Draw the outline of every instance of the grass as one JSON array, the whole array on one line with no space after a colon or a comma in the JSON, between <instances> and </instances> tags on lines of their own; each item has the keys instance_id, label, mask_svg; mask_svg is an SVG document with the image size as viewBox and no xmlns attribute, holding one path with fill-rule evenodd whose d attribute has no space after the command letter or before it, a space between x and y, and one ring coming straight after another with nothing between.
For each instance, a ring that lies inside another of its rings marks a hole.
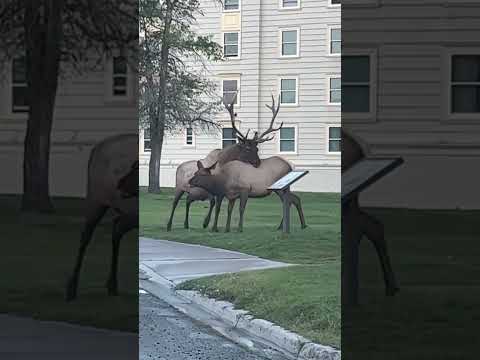
<instances>
[{"instance_id":1,"label":"grass","mask_svg":"<svg viewBox=\"0 0 480 360\"><path fill-rule=\"evenodd\" d=\"M107 221L98 227L87 253L80 283L78 300L67 304L64 299L64 292L67 279L73 267L83 221L83 201L79 199L56 198L54 202L57 213L34 218L27 218L18 212L20 198L16 196L0 196L1 203L2 253L0 285L2 292L0 299L0 312L48 320L60 321L103 328L134 332L138 331L138 250L137 232L132 232L125 236L121 245L119 269L119 277L120 297L108 297L104 286L109 272L111 248L111 223Z\"/></svg>"},{"instance_id":2,"label":"grass","mask_svg":"<svg viewBox=\"0 0 480 360\"><path fill-rule=\"evenodd\" d=\"M385 298L383 290L383 284L376 255L371 244L365 241L361 243L360 272L360 306L353 308L344 308L342 315L342 357L373 360L382 359L464 359L475 358L478 336L480 285L480 249L479 245L480 231L478 224L480 211L421 211L384 209L371 211L384 222L393 265L400 287L400 293L393 298Z\"/></svg>"},{"instance_id":3,"label":"grass","mask_svg":"<svg viewBox=\"0 0 480 360\"><path fill-rule=\"evenodd\" d=\"M250 199L247 205L243 234L235 231L238 220L238 201L234 212L232 233L224 233L226 203L222 210L219 233L212 233L201 226L208 209L208 203L193 203L191 210L190 231L183 228L185 205L183 201L178 206L172 232L167 232L166 228L174 193L166 188L162 194L154 195L140 192L140 233L144 236L193 244L198 244L242 252L274 260L298 264L299 266L289 268L247 272L211 277L188 282L181 285L182 288L196 289L216 298L233 302L236 307L248 310L255 316L269 320L318 342L339 347L340 343L340 200L339 194L324 194L300 193L308 226L306 230L301 230L296 211L292 211L292 233L286 237L276 230L281 218L281 203L275 195L262 199Z\"/></svg>"}]
</instances>

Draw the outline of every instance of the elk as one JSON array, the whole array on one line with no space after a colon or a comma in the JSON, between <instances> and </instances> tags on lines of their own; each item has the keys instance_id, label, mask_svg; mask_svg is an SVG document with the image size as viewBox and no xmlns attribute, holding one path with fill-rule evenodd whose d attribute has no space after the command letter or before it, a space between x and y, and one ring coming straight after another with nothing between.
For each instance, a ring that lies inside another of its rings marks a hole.
<instances>
[{"instance_id":1,"label":"elk","mask_svg":"<svg viewBox=\"0 0 480 360\"><path fill-rule=\"evenodd\" d=\"M110 274L106 285L109 295L118 295L117 274L120 239L129 231L138 227L138 134L126 134L107 138L95 146L91 152L88 164L86 207L86 217L75 265L72 274L69 279L66 290L66 300L70 301L76 299L81 268L86 251L96 227L109 208L115 212L112 233L112 252Z\"/></svg>"},{"instance_id":2,"label":"elk","mask_svg":"<svg viewBox=\"0 0 480 360\"><path fill-rule=\"evenodd\" d=\"M258 145L260 142L258 138L248 139L249 129L245 135L240 132L235 123L236 115L234 111L234 104L237 96L236 93L228 103L224 98L223 103L230 116L231 123L234 134L238 140L238 143L221 150L216 149L209 153L207 157L201 161L203 166L208 167L216 162L220 167L229 162L235 160L250 164L257 168L260 164L260 159L258 155ZM167 226L167 231L171 231L175 210L183 194L187 192L186 207L186 212L184 224L184 228L189 229L189 212L191 204L195 201L202 201L209 200L210 204L208 213L204 220L203 225L204 228L208 227L215 202L215 198L205 190L203 188L190 186L189 181L193 176L197 168L197 161L192 160L183 163L178 166L176 173L176 180L175 193L171 212Z\"/></svg>"},{"instance_id":3,"label":"elk","mask_svg":"<svg viewBox=\"0 0 480 360\"><path fill-rule=\"evenodd\" d=\"M291 171L292 167L287 161L276 156L261 160L260 166L254 167L240 161L235 160L224 164L215 172L218 162L207 168L199 161L197 164L198 169L194 176L189 180L190 185L203 188L215 196L216 207L214 224L212 228L214 232L218 232L218 219L222 202L225 197L229 200L226 232L230 231L231 216L236 200L240 198L240 217L238 230L243 232L243 225L244 213L248 198L261 198L269 195L273 192L268 189L270 185ZM273 136L267 136L282 129L283 123L276 129L273 125L280 109L280 102L275 107L275 100L272 95L272 106L266 105L272 111L273 115L268 129L258 136L258 131L253 138L257 144L273 139ZM303 229L306 227L305 221L300 199L296 195L291 193L287 195L282 192L276 192L279 197L283 200L284 196L290 196L290 201L296 206Z\"/></svg>"},{"instance_id":4,"label":"elk","mask_svg":"<svg viewBox=\"0 0 480 360\"><path fill-rule=\"evenodd\" d=\"M348 218L346 222L346 226L355 226L359 228L360 236L364 235L372 242L377 252L382 269L385 283L387 296L393 296L399 289L397 286L387 249L387 244L385 240L383 224L372 216L361 210L357 194L348 204ZM342 173L359 161L363 159L368 151L368 147L359 140L342 129L342 162L341 169Z\"/></svg>"}]
</instances>

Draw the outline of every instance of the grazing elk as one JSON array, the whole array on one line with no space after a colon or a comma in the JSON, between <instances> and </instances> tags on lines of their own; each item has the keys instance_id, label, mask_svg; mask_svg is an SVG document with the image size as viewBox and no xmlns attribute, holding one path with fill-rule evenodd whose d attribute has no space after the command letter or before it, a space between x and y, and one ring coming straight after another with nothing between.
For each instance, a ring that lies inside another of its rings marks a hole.
<instances>
[{"instance_id":1,"label":"grazing elk","mask_svg":"<svg viewBox=\"0 0 480 360\"><path fill-rule=\"evenodd\" d=\"M193 186L200 187L215 195L216 207L214 224L211 231L218 231L218 219L222 202L225 196L229 201L226 231L230 231L231 216L236 199L240 198L240 210L239 231L243 231L243 223L244 213L248 198L259 198L269 196L273 192L268 189L272 184L292 170L292 166L285 160L279 157L275 156L261 160L260 166L254 167L248 164L235 160L222 165L215 173L218 164L216 163L206 169L200 161L197 164L198 170L189 182ZM272 127L280 109L280 102L275 107L275 100L272 95L272 105L267 107L271 109L273 114L269 128L260 135L257 132L254 137L255 143L260 143L274 139L266 136L281 129L283 125L283 123L277 128ZM290 201L296 206L303 228L307 227L306 226L300 199L296 195L291 193L287 195L282 192L276 192L279 197L283 200L284 196L290 196Z\"/></svg>"},{"instance_id":2,"label":"grazing elk","mask_svg":"<svg viewBox=\"0 0 480 360\"><path fill-rule=\"evenodd\" d=\"M359 205L358 194L348 203L348 217L345 224L346 226L357 227L359 232L360 238L363 234L373 243L379 258L383 272L387 296L393 296L399 289L397 286L387 249L387 244L385 240L383 224L372 216L362 211ZM365 157L369 149L359 139L355 139L353 135L349 134L342 129L342 163L341 168L343 173L356 163Z\"/></svg>"},{"instance_id":3,"label":"grazing elk","mask_svg":"<svg viewBox=\"0 0 480 360\"><path fill-rule=\"evenodd\" d=\"M201 160L203 166L208 167L215 163L218 163L218 168L231 161L236 160L253 165L255 167L260 166L260 159L258 155L258 145L261 141L257 138L252 139L248 139L249 130L244 136L235 125L235 118L234 105L236 98L236 94L228 104L224 99L224 105L229 113L234 134L238 140L238 143L221 150L217 149L213 150L205 159ZM194 187L189 184L189 181L193 176L197 169L197 161L192 160L183 163L178 166L176 173L176 178L175 193L171 212L167 226L167 231L171 231L175 210L183 194L187 192L186 207L186 212L184 224L184 228L189 229L189 212L192 202L209 200L210 204L208 213L203 223L204 228L208 227L215 202L215 198L205 190L199 187Z\"/></svg>"},{"instance_id":4,"label":"grazing elk","mask_svg":"<svg viewBox=\"0 0 480 360\"><path fill-rule=\"evenodd\" d=\"M110 137L95 146L90 155L88 166L88 180L86 202L86 218L75 266L67 285L66 296L67 302L76 298L80 273L86 250L91 240L94 230L110 207L116 214L113 222L112 237L112 253L110 274L106 285L109 295L117 295L118 291L117 276L118 260L120 240L124 234L133 229L138 227L138 137L135 133Z\"/></svg>"}]
</instances>

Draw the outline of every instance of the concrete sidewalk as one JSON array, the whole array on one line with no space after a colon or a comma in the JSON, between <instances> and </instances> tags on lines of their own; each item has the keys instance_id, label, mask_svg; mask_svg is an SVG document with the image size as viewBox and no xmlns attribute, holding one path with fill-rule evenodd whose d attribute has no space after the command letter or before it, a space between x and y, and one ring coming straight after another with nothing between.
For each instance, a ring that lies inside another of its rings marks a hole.
<instances>
[{"instance_id":1,"label":"concrete sidewalk","mask_svg":"<svg viewBox=\"0 0 480 360\"><path fill-rule=\"evenodd\" d=\"M289 266L289 264L272 261L249 255L237 252L197 245L191 245L168 241L152 239L141 237L139 249L140 255L140 263L146 266L162 277L176 285L184 281L196 278L219 274L230 273L242 271L275 268Z\"/></svg>"},{"instance_id":2,"label":"concrete sidewalk","mask_svg":"<svg viewBox=\"0 0 480 360\"><path fill-rule=\"evenodd\" d=\"M37 360L82 360L86 359L97 360L112 359L124 360L138 358L138 334L97 329L90 327L72 325L64 323L44 321L7 315L0 315L0 359Z\"/></svg>"}]
</instances>

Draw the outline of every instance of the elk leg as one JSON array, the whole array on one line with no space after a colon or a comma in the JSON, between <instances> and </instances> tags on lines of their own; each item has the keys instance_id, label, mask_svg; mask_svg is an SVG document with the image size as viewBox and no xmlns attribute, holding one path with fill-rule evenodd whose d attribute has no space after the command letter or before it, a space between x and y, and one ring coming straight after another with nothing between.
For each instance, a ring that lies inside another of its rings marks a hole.
<instances>
[{"instance_id":1,"label":"elk leg","mask_svg":"<svg viewBox=\"0 0 480 360\"><path fill-rule=\"evenodd\" d=\"M218 220L221 208L221 205L223 200L223 196L218 196L216 199L215 217L214 222L212 229L212 232L218 232Z\"/></svg>"},{"instance_id":2,"label":"elk leg","mask_svg":"<svg viewBox=\"0 0 480 360\"><path fill-rule=\"evenodd\" d=\"M299 215L300 220L302 229L304 229L307 227L302 207L300 198L296 195L292 193L290 193L290 199L291 201L295 206ZM283 220L282 218L282 222L283 224Z\"/></svg>"},{"instance_id":3,"label":"elk leg","mask_svg":"<svg viewBox=\"0 0 480 360\"><path fill-rule=\"evenodd\" d=\"M81 235L81 239L75 266L72 274L68 282L66 292L66 300L70 301L75 299L77 295L78 283L81 269L85 253L88 246L90 242L95 228L98 224L107 211L108 207L104 206L98 206L91 211L87 211L87 218Z\"/></svg>"},{"instance_id":4,"label":"elk leg","mask_svg":"<svg viewBox=\"0 0 480 360\"><path fill-rule=\"evenodd\" d=\"M189 214L191 203L194 202L189 193L188 197L187 195L186 208L186 212L184 226L185 229L189 229Z\"/></svg>"},{"instance_id":5,"label":"elk leg","mask_svg":"<svg viewBox=\"0 0 480 360\"><path fill-rule=\"evenodd\" d=\"M184 191L182 190L176 190L174 197L171 213L167 226L167 231L171 231L172 224L174 213L180 199L184 193Z\"/></svg>"},{"instance_id":6,"label":"elk leg","mask_svg":"<svg viewBox=\"0 0 480 360\"><path fill-rule=\"evenodd\" d=\"M397 286L394 273L391 264L387 249L387 246L384 235L384 229L382 223L377 220L373 217L363 212L360 212L360 222L361 230L365 235L374 245L380 261L383 273L386 289L386 296L393 296L399 289Z\"/></svg>"},{"instance_id":7,"label":"elk leg","mask_svg":"<svg viewBox=\"0 0 480 360\"><path fill-rule=\"evenodd\" d=\"M203 226L204 229L208 227L211 217L212 212L215 204L215 198L212 196L210 196L210 206L209 211L204 221Z\"/></svg>"},{"instance_id":8,"label":"elk leg","mask_svg":"<svg viewBox=\"0 0 480 360\"><path fill-rule=\"evenodd\" d=\"M124 216L117 217L114 221L112 232L112 250L111 269L109 278L107 282L108 295L118 295L118 284L117 280L119 251L121 238L129 231L138 226L138 219L136 216L122 215Z\"/></svg>"},{"instance_id":9,"label":"elk leg","mask_svg":"<svg viewBox=\"0 0 480 360\"><path fill-rule=\"evenodd\" d=\"M244 213L248 199L248 193L244 193L240 194L240 216L238 232L243 232L243 225L244 217Z\"/></svg>"},{"instance_id":10,"label":"elk leg","mask_svg":"<svg viewBox=\"0 0 480 360\"><path fill-rule=\"evenodd\" d=\"M231 218L232 213L236 200L237 199L231 199L233 200L229 200L228 208L228 212L227 219L226 228L225 232L230 232Z\"/></svg>"},{"instance_id":11,"label":"elk leg","mask_svg":"<svg viewBox=\"0 0 480 360\"><path fill-rule=\"evenodd\" d=\"M284 219L283 218L283 214L282 217L281 222L277 228L277 231L279 231L283 229L283 223ZM279 197L281 199L282 205L283 203L283 193L279 192L280 191L275 191L275 192Z\"/></svg>"}]
</instances>

